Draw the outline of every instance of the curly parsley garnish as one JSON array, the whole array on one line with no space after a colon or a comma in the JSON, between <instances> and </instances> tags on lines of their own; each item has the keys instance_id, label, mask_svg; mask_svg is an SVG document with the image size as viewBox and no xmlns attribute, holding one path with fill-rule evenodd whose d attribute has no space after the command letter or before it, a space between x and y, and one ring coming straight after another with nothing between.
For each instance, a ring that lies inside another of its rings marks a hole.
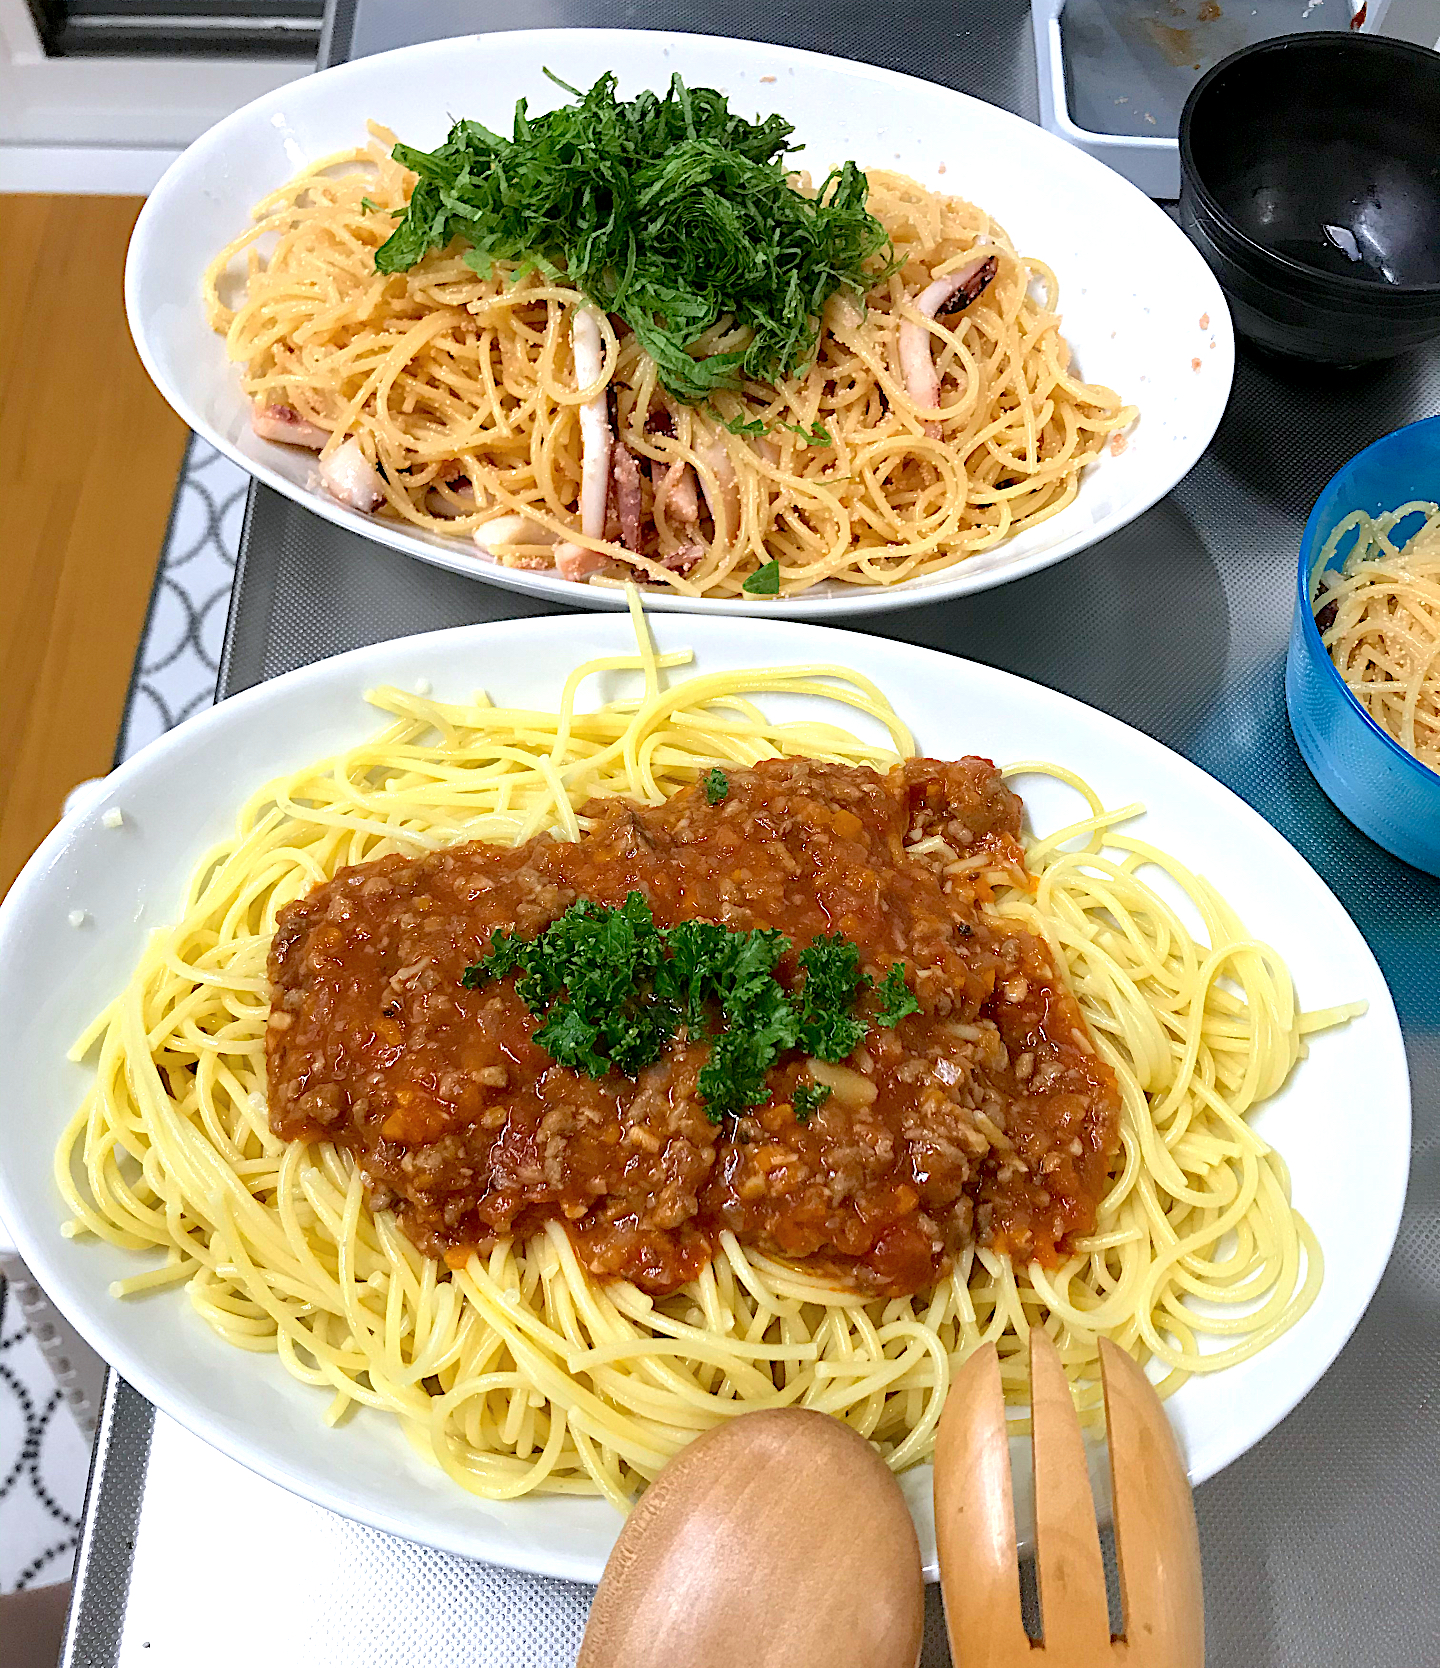
<instances>
[{"instance_id":1,"label":"curly parsley garnish","mask_svg":"<svg viewBox=\"0 0 1440 1668\"><path fill-rule=\"evenodd\" d=\"M703 785L707 801L712 806L724 800L729 793L729 781L727 775L719 766L715 766L703 777Z\"/></svg>"},{"instance_id":2,"label":"curly parsley garnish","mask_svg":"<svg viewBox=\"0 0 1440 1668\"><path fill-rule=\"evenodd\" d=\"M800 1083L795 1086L791 1096L796 1122L802 1125L806 1124L814 1113L828 1100L832 1092L828 1086Z\"/></svg>"},{"instance_id":3,"label":"curly parsley garnish","mask_svg":"<svg viewBox=\"0 0 1440 1668\"><path fill-rule=\"evenodd\" d=\"M658 1057L678 1027L681 1015L673 1001L655 1001L655 976L666 963L666 946L643 895L635 891L618 910L579 900L532 941L502 930L494 932L488 956L466 968L461 981L470 989L515 972L517 993L533 1015L547 1015L533 1038L560 1064L595 1078L614 1068L632 1077Z\"/></svg>"},{"instance_id":4,"label":"curly parsley garnish","mask_svg":"<svg viewBox=\"0 0 1440 1668\"><path fill-rule=\"evenodd\" d=\"M829 296L843 288L860 297L891 268L888 234L867 208L867 178L852 161L831 172L813 197L798 191L785 161L794 127L776 114L754 123L732 112L722 92L686 86L677 74L663 97L647 91L624 103L616 98L616 75L607 72L584 94L550 76L578 101L534 118L520 99L509 140L472 121L458 121L434 153L397 143L392 155L419 176L404 218L376 255L377 271L400 272L455 240L470 246L465 261L483 275L499 260L573 283L598 307L625 320L673 396L692 406L750 379L772 383L808 368L817 346L820 315ZM690 351L697 339L726 317L752 333L743 349L697 357Z\"/></svg>"},{"instance_id":5,"label":"curly parsley garnish","mask_svg":"<svg viewBox=\"0 0 1440 1668\"><path fill-rule=\"evenodd\" d=\"M867 1027L864 1021L854 1018L852 1012L857 995L871 984L870 978L859 971L859 948L839 933L816 937L799 958L806 977L800 991L801 1045L810 1054L835 1064L847 1058L863 1041Z\"/></svg>"},{"instance_id":6,"label":"curly parsley garnish","mask_svg":"<svg viewBox=\"0 0 1440 1668\"><path fill-rule=\"evenodd\" d=\"M892 1029L907 1015L920 1011L921 1004L907 985L904 963L897 962L892 964L878 991L882 1006L876 1016L876 1023Z\"/></svg>"},{"instance_id":7,"label":"curly parsley garnish","mask_svg":"<svg viewBox=\"0 0 1440 1668\"><path fill-rule=\"evenodd\" d=\"M712 1123L767 1101L766 1074L784 1053L797 1049L832 1064L847 1058L864 1038L867 1023L853 1014L857 996L872 983L859 969L859 947L839 934L816 937L798 957L802 976L791 992L774 975L792 941L776 929L734 930L716 923L694 920L659 929L643 893L633 890L619 909L580 899L532 940L497 929L486 955L463 971L462 983L472 990L513 974L518 995L532 1014L545 1017L533 1037L560 1065L595 1078L614 1070L633 1078L660 1055L683 1025L692 1039L708 1041L711 1051L699 1075L699 1090Z\"/></svg>"}]
</instances>

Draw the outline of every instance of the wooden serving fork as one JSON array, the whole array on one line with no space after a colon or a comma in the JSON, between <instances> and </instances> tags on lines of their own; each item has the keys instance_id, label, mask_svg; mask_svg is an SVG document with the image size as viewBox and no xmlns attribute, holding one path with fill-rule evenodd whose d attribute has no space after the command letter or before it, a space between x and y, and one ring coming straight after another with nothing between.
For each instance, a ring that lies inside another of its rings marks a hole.
<instances>
[{"instance_id":1,"label":"wooden serving fork","mask_svg":"<svg viewBox=\"0 0 1440 1668\"><path fill-rule=\"evenodd\" d=\"M1101 1552L1080 1429L1058 1352L1041 1328L1030 1330L1037 1567L1044 1640L1033 1646L1023 1626L1008 1442L998 1359L993 1343L974 1353L955 1378L939 1425L934 1466L934 1500L940 1574L954 1668L1201 1668L1204 1664L1204 1627L1198 1534L1186 1469L1163 1406L1143 1372L1128 1354L1105 1339L1100 1341L1124 1622L1122 1635L1111 1635Z\"/></svg>"}]
</instances>

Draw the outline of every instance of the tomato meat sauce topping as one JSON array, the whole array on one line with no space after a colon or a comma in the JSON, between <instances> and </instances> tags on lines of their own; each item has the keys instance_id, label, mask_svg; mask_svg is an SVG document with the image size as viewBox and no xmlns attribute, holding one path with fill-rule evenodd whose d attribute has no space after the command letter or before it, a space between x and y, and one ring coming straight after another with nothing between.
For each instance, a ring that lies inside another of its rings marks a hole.
<instances>
[{"instance_id":1,"label":"tomato meat sauce topping","mask_svg":"<svg viewBox=\"0 0 1440 1668\"><path fill-rule=\"evenodd\" d=\"M806 1266L863 1295L903 1296L932 1287L972 1243L1052 1266L1093 1227L1118 1143L1118 1090L1045 943L990 911L986 870L1024 871L1020 801L986 759L908 760L888 772L797 758L711 774L658 807L605 798L583 808L587 831L577 843L543 835L515 849L473 842L413 859L395 855L344 870L281 912L270 958L273 1006L266 1037L271 1127L284 1139L329 1140L355 1154L374 1208L391 1210L417 1247L456 1266L472 1251L559 1220L588 1270L663 1295L696 1276L728 1230L742 1246ZM464 982L504 932L532 940L581 900L617 908L638 891L659 927L704 920L738 931L777 929L791 942L772 970L781 987L803 987L801 956L814 940L837 934L857 946L863 981L852 1012L864 1040L840 1063L787 1050L762 1077L763 1102L713 1119L699 1085L712 1040L683 1026L633 1080L612 1068L595 1077L559 1064L535 1038L543 1024L507 977ZM894 995L897 963L919 1009L882 1024L883 985Z\"/></svg>"}]
</instances>

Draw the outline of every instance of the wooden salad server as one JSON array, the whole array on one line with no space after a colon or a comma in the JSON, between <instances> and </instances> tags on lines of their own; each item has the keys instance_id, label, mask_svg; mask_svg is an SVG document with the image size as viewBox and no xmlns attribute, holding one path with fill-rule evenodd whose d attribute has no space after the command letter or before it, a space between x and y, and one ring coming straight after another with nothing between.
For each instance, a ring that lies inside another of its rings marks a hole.
<instances>
[{"instance_id":1,"label":"wooden salad server","mask_svg":"<svg viewBox=\"0 0 1440 1668\"><path fill-rule=\"evenodd\" d=\"M1040 1328L1030 1330L1038 1582L1044 1641L1034 1646L1023 1628L1008 1441L998 1359L993 1343L976 1352L955 1377L939 1427L935 1457L934 1498L939 1562L949 1641L956 1668L1204 1668L1204 1622L1198 1533L1185 1465L1164 1408L1143 1372L1128 1354L1105 1339L1100 1342L1124 1620L1122 1635L1111 1638L1101 1551L1080 1429L1057 1348Z\"/></svg>"}]
</instances>

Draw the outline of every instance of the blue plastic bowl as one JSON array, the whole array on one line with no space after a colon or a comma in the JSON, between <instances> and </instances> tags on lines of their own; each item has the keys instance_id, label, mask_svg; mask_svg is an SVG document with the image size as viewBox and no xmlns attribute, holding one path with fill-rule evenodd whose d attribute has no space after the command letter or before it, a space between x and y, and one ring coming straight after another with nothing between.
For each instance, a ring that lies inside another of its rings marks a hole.
<instances>
[{"instance_id":1,"label":"blue plastic bowl","mask_svg":"<svg viewBox=\"0 0 1440 1668\"><path fill-rule=\"evenodd\" d=\"M1430 874L1440 876L1440 775L1420 763L1379 727L1347 688L1324 646L1311 609L1311 583L1330 533L1346 515L1360 508L1373 515L1417 499L1440 502L1440 417L1432 417L1398 430L1366 448L1331 479L1308 518L1301 543L1295 615L1287 654L1286 695L1290 722L1301 753L1317 782L1343 815L1386 850ZM1354 539L1343 539L1330 565L1338 565L1348 553Z\"/></svg>"}]
</instances>

